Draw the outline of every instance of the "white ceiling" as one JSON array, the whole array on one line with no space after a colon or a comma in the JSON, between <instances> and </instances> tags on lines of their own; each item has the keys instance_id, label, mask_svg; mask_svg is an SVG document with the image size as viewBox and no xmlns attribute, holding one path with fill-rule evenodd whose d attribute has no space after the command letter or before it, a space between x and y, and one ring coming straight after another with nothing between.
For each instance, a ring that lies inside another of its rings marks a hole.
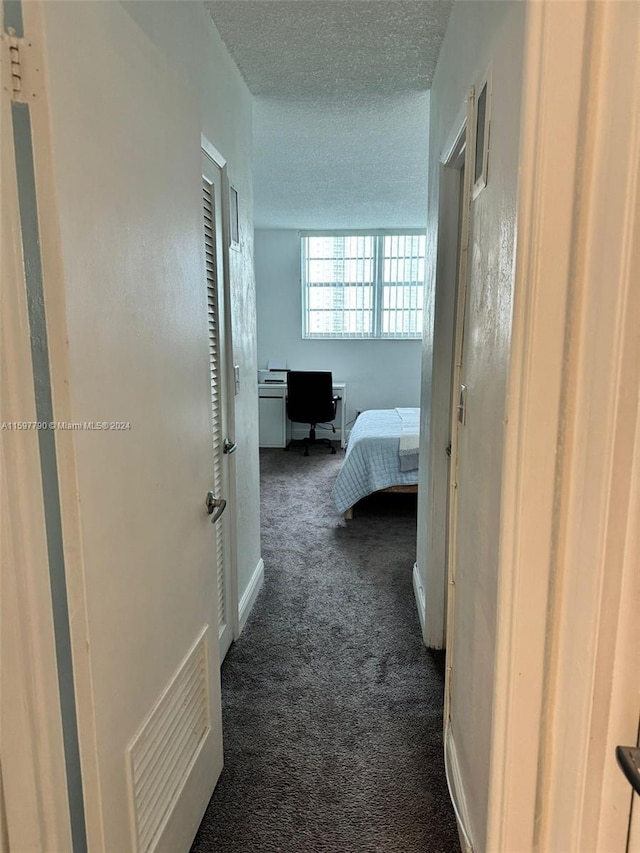
<instances>
[{"instance_id":1,"label":"white ceiling","mask_svg":"<svg viewBox=\"0 0 640 853\"><path fill-rule=\"evenodd\" d=\"M429 88L452 5L451 0L213 0L206 4L220 33L256 100L254 110L254 219L256 228L346 228L425 225Z\"/></svg>"}]
</instances>

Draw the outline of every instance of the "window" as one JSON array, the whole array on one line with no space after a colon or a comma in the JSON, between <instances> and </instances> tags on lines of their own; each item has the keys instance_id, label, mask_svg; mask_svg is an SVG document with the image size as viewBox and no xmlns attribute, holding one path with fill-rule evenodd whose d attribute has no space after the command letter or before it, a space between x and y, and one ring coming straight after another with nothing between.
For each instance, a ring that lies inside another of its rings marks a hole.
<instances>
[{"instance_id":1,"label":"window","mask_svg":"<svg viewBox=\"0 0 640 853\"><path fill-rule=\"evenodd\" d=\"M414 339L422 337L426 237L417 231L412 233L327 233L302 236L303 338L393 339Z\"/></svg>"}]
</instances>

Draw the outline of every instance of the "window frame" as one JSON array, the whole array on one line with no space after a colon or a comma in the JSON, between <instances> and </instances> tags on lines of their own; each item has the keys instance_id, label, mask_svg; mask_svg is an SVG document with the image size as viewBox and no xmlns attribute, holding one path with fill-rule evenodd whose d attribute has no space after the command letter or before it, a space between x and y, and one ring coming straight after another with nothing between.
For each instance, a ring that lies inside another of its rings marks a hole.
<instances>
[{"instance_id":1,"label":"window frame","mask_svg":"<svg viewBox=\"0 0 640 853\"><path fill-rule=\"evenodd\" d=\"M381 341L420 341L424 337L422 328L417 334L384 334L382 330L383 298L384 239L380 239L388 236L425 237L425 276L426 278L426 228L414 228L375 229L331 229L299 231L300 245L301 324L302 340ZM373 261L372 302L372 334L352 333L350 334L310 333L308 327L308 290L309 284L306 280L306 239L313 237L374 237ZM425 278L421 281L424 296Z\"/></svg>"}]
</instances>

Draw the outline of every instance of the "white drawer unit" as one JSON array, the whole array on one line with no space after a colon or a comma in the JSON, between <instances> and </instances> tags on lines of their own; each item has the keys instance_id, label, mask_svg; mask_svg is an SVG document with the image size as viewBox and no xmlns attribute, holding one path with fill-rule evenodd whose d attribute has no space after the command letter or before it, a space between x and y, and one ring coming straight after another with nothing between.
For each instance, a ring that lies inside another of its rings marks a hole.
<instances>
[{"instance_id":1,"label":"white drawer unit","mask_svg":"<svg viewBox=\"0 0 640 853\"><path fill-rule=\"evenodd\" d=\"M290 439L291 429L291 423L286 416L286 387L267 384L259 384L259 446L266 448L284 448Z\"/></svg>"},{"instance_id":2,"label":"white drawer unit","mask_svg":"<svg viewBox=\"0 0 640 853\"><path fill-rule=\"evenodd\" d=\"M265 448L273 447L284 448L292 437L298 439L308 435L308 430L301 424L292 425L286 415L286 383L258 383L259 409L259 446ZM339 439L344 449L346 437L345 417L346 409L346 383L333 383L333 393L340 397L334 423L336 430L335 436L331 431L318 430L318 436Z\"/></svg>"}]
</instances>

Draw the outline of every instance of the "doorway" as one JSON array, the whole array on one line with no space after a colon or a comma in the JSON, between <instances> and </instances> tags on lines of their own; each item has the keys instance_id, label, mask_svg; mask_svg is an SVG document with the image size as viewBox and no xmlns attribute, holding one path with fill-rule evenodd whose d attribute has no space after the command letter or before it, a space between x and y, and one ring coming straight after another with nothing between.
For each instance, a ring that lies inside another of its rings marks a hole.
<instances>
[{"instance_id":1,"label":"doorway","mask_svg":"<svg viewBox=\"0 0 640 853\"><path fill-rule=\"evenodd\" d=\"M438 253L436 281L432 400L430 430L430 465L433 492L430 513L425 632L425 641L430 645L445 646L447 657L444 706L445 769L462 840L468 845L468 818L463 797L459 797L459 767L451 731L454 654L454 628L456 565L456 527L458 492L458 451L466 421L466 391L463 375L468 279L470 220L475 132L473 123L474 93L472 89L440 159L440 195Z\"/></svg>"},{"instance_id":2,"label":"doorway","mask_svg":"<svg viewBox=\"0 0 640 853\"><path fill-rule=\"evenodd\" d=\"M421 548L420 535L418 545L425 555L424 641L430 648L445 648L447 603L447 566L449 562L450 472L452 453L452 411L457 402L453 388L457 381L455 371L459 358L456 352L456 331L464 313L464 292L458 285L466 276L469 225L468 220L470 189L468 177L472 170L465 166L468 145L467 134L468 120L463 112L455 124L453 132L440 160L440 194L432 378L428 449L429 455L429 487L423 489L423 495L428 496L429 534Z\"/></svg>"}]
</instances>

